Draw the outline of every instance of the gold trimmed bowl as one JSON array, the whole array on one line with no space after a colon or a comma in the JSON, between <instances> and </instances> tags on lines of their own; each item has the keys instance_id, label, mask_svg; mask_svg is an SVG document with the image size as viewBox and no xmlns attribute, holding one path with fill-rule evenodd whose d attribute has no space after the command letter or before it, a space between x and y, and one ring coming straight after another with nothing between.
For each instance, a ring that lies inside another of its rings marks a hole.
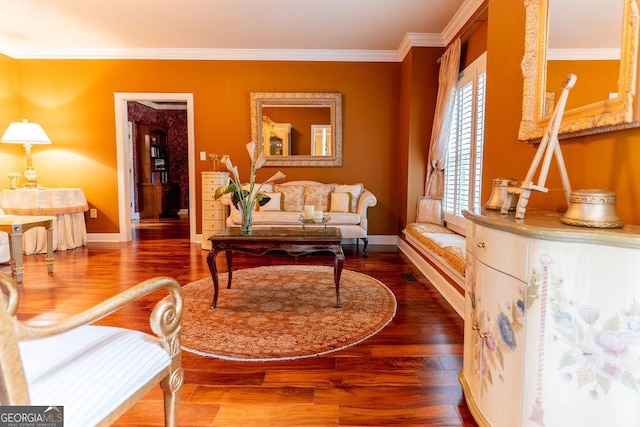
<instances>
[{"instance_id":1,"label":"gold trimmed bowl","mask_svg":"<svg viewBox=\"0 0 640 427\"><path fill-rule=\"evenodd\" d=\"M624 224L620 219L617 214L615 206L616 202L616 194L610 191L595 189L586 189L576 191L571 193L569 206L565 214L561 218L561 222L569 225L578 226L600 228L621 228Z\"/></svg>"}]
</instances>

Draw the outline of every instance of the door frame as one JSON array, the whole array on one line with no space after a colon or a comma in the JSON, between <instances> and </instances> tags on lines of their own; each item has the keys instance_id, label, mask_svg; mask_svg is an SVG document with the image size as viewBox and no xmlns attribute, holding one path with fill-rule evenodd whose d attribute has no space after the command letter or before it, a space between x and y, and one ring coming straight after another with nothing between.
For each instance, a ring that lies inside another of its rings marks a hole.
<instances>
[{"instance_id":1,"label":"door frame","mask_svg":"<svg viewBox=\"0 0 640 427\"><path fill-rule=\"evenodd\" d=\"M131 101L170 102L185 102L187 107L187 144L188 148L189 218L190 229L189 236L190 243L196 243L196 238L195 151L194 108L194 102L193 93L150 93L128 92L114 92L117 163L119 232L119 241L132 241L132 208L132 196L131 187L133 183L133 174L129 166L132 162L132 148L128 136L128 119L127 102Z\"/></svg>"}]
</instances>

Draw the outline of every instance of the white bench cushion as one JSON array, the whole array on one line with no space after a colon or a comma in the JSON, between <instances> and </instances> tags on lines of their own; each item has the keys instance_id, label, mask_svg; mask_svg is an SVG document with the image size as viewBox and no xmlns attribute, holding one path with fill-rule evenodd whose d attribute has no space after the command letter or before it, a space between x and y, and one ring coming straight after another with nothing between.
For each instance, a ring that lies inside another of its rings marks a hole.
<instances>
[{"instance_id":1,"label":"white bench cushion","mask_svg":"<svg viewBox=\"0 0 640 427\"><path fill-rule=\"evenodd\" d=\"M29 390L32 405L44 406L53 405L64 406L65 427L73 426L84 427L98 423L139 390L140 384L145 384L169 366L170 358L154 337L139 331L103 326L83 326L53 337L20 342L19 346ZM132 353L147 356L139 359L127 357ZM97 401L94 396L104 396L106 391L106 396Z\"/></svg>"}]
</instances>

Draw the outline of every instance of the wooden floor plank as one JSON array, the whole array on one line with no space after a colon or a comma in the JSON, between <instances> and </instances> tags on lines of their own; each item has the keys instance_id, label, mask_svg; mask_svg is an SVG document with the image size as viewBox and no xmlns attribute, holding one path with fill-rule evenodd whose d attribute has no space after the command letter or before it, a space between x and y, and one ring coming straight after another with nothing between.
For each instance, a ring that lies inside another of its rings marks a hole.
<instances>
[{"instance_id":1,"label":"wooden floor plank","mask_svg":"<svg viewBox=\"0 0 640 427\"><path fill-rule=\"evenodd\" d=\"M270 371L266 373L264 384L266 386L284 386L282 385L302 387L309 386L318 387L335 386L337 387L373 385L378 386L400 386L419 385L420 383L415 371L411 370L371 371L367 372L361 371L306 371L292 370L290 371Z\"/></svg>"},{"instance_id":2,"label":"wooden floor plank","mask_svg":"<svg viewBox=\"0 0 640 427\"><path fill-rule=\"evenodd\" d=\"M250 427L255 426L285 426L298 427L303 426L307 427L320 426L338 426L338 413L339 409L337 405L298 404L288 405L261 405L227 404L222 406L216 416L215 422L216 426Z\"/></svg>"},{"instance_id":3,"label":"wooden floor plank","mask_svg":"<svg viewBox=\"0 0 640 427\"><path fill-rule=\"evenodd\" d=\"M454 405L429 405L419 408L405 408L369 407L365 408L345 406L340 406L340 411L339 426L387 426L391 425L414 426L462 426L463 422Z\"/></svg>"}]
</instances>

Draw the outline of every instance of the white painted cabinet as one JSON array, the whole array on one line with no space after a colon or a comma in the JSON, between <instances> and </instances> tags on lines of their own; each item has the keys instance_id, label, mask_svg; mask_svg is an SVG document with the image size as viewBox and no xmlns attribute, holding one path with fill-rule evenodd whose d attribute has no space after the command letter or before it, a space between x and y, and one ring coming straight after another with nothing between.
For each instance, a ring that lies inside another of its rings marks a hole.
<instances>
[{"instance_id":1,"label":"white painted cabinet","mask_svg":"<svg viewBox=\"0 0 640 427\"><path fill-rule=\"evenodd\" d=\"M202 249L211 250L211 245L207 238L219 230L226 229L227 207L214 197L215 191L218 187L229 184L229 172L202 172L202 241L201 245Z\"/></svg>"},{"instance_id":2,"label":"white painted cabinet","mask_svg":"<svg viewBox=\"0 0 640 427\"><path fill-rule=\"evenodd\" d=\"M460 378L470 410L480 425L503 426L640 426L640 226L626 226L622 229L608 230L567 226L560 223L558 214L528 210L524 221L490 212L482 214L464 213L470 221L467 238L468 260L466 289L464 363Z\"/></svg>"}]
</instances>

